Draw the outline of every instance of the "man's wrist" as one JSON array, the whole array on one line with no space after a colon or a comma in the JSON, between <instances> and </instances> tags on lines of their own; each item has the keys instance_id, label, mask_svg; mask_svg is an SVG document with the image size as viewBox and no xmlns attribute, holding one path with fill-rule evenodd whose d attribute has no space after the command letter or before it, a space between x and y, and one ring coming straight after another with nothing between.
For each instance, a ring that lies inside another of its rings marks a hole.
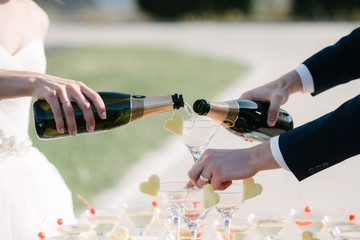
<instances>
[{"instance_id":1,"label":"man's wrist","mask_svg":"<svg viewBox=\"0 0 360 240\"><path fill-rule=\"evenodd\" d=\"M254 164L255 169L256 167L257 172L259 171L272 169L276 169L280 168L280 166L274 158L272 154L270 145L270 141L267 141L254 147L253 152L252 161Z\"/></svg>"}]
</instances>

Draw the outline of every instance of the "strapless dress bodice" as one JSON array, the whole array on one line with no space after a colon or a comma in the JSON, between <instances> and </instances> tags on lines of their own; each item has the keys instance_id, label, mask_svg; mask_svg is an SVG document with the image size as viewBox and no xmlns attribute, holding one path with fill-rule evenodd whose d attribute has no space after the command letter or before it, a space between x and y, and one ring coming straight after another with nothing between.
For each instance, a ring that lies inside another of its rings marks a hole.
<instances>
[{"instance_id":1,"label":"strapless dress bodice","mask_svg":"<svg viewBox=\"0 0 360 240\"><path fill-rule=\"evenodd\" d=\"M20 97L22 98L6 99L2 99L0 102L0 140L2 148L0 152L6 150L6 148L20 146L25 143L23 141L29 142L28 131L31 97ZM0 69L30 71L34 72L45 73L46 65L46 59L44 49L44 45L41 39L34 39L18 51L13 55L10 54L0 45Z\"/></svg>"}]
</instances>

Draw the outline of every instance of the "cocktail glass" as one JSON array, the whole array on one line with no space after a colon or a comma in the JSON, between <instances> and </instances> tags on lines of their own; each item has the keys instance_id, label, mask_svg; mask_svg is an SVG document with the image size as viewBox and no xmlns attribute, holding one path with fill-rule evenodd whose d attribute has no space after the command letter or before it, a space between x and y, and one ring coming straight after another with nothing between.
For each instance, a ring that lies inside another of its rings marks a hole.
<instances>
[{"instance_id":1,"label":"cocktail glass","mask_svg":"<svg viewBox=\"0 0 360 240\"><path fill-rule=\"evenodd\" d=\"M204 202L203 195L203 190L200 188L191 188L184 191L186 193L185 197L181 199L181 215L184 221L190 230L190 234L191 240L197 240L197 232L199 227L203 222L211 208L205 208L203 202Z\"/></svg>"},{"instance_id":2,"label":"cocktail glass","mask_svg":"<svg viewBox=\"0 0 360 240\"><path fill-rule=\"evenodd\" d=\"M312 233L315 237L325 226L329 221L329 217L327 213L322 211L314 210L309 211L308 212L306 208L304 209L291 209L290 214L294 223L298 226L301 231L303 232L307 231Z\"/></svg>"},{"instance_id":3,"label":"cocktail glass","mask_svg":"<svg viewBox=\"0 0 360 240\"><path fill-rule=\"evenodd\" d=\"M205 149L216 132L221 124L203 116L197 116L193 114L193 118L189 119L185 119L183 122L183 132L181 138L184 144L186 145L193 157L195 162L200 156Z\"/></svg>"},{"instance_id":4,"label":"cocktail glass","mask_svg":"<svg viewBox=\"0 0 360 240\"><path fill-rule=\"evenodd\" d=\"M289 221L289 219L288 215L282 214L278 212L265 212L267 213L261 212L263 213L253 213L249 214L248 219L249 223L250 223L256 228L258 233L261 235L263 240L273 240L277 239L284 230Z\"/></svg>"},{"instance_id":5,"label":"cocktail glass","mask_svg":"<svg viewBox=\"0 0 360 240\"><path fill-rule=\"evenodd\" d=\"M331 236L336 240L360 240L360 226L359 224L341 223L337 223L339 224L335 224L331 231Z\"/></svg>"},{"instance_id":6,"label":"cocktail glass","mask_svg":"<svg viewBox=\"0 0 360 240\"><path fill-rule=\"evenodd\" d=\"M65 239L80 240L87 239L92 229L92 226L88 223L82 219L76 218L64 218L66 219L62 219L62 224L56 223L56 228L59 233L64 236L68 236L72 238L67 238Z\"/></svg>"},{"instance_id":7,"label":"cocktail glass","mask_svg":"<svg viewBox=\"0 0 360 240\"><path fill-rule=\"evenodd\" d=\"M246 240L254 228L253 225L239 218L233 218L231 222L230 233L230 239L233 240ZM224 240L225 238L225 227L223 221L215 220L213 224L216 233L218 238L218 240Z\"/></svg>"},{"instance_id":8,"label":"cocktail glass","mask_svg":"<svg viewBox=\"0 0 360 240\"><path fill-rule=\"evenodd\" d=\"M122 214L119 212L115 210L107 209L96 209L96 210L95 214L91 214L89 210L86 210L86 211L82 213L82 218L84 219L93 227L96 234L100 240L104 240L106 239L112 234L119 224L122 218Z\"/></svg>"},{"instance_id":9,"label":"cocktail glass","mask_svg":"<svg viewBox=\"0 0 360 240\"><path fill-rule=\"evenodd\" d=\"M237 212L241 206L243 202L243 187L242 183L232 183L231 186L226 189L222 191L217 191L220 197L220 201L219 202L215 207L216 209L220 214L223 219L225 228L225 240L230 240L231 232L231 221L233 217Z\"/></svg>"},{"instance_id":10,"label":"cocktail glass","mask_svg":"<svg viewBox=\"0 0 360 240\"><path fill-rule=\"evenodd\" d=\"M336 213L330 214L332 215L328 218L330 219L328 226L329 231L330 229L330 235L334 238L332 239L341 240L360 240L360 219L358 219L358 216L360 216L360 212L351 212L351 213L346 210L343 210Z\"/></svg>"},{"instance_id":11,"label":"cocktail glass","mask_svg":"<svg viewBox=\"0 0 360 240\"><path fill-rule=\"evenodd\" d=\"M183 199L187 197L187 193L188 191L186 187L187 182L178 182L175 181L171 182L161 182L160 185L160 200L166 206L167 210L170 214L172 219L173 227L175 234L175 238L176 240L180 239L179 232L180 234L180 222L181 218L180 213L180 208L181 204L183 201Z\"/></svg>"},{"instance_id":12,"label":"cocktail glass","mask_svg":"<svg viewBox=\"0 0 360 240\"><path fill-rule=\"evenodd\" d=\"M127 203L123 204L123 208L127 218L130 222L135 228L139 229L139 231L138 235L144 235L144 231L148 228L148 226L152 224L155 218L155 211L156 205L155 207L152 200L147 200L149 201L134 201Z\"/></svg>"}]
</instances>

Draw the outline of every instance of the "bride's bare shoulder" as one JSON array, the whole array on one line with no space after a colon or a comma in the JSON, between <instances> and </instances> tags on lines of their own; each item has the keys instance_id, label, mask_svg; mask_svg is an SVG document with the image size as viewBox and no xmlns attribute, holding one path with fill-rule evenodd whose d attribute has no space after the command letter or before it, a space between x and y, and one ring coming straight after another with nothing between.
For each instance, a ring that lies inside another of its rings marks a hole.
<instances>
[{"instance_id":1,"label":"bride's bare shoulder","mask_svg":"<svg viewBox=\"0 0 360 240\"><path fill-rule=\"evenodd\" d=\"M38 5L33 1L29 1L29 6L31 10L31 16L36 23L36 25L37 25L41 35L45 38L45 36L49 27L49 18L46 12Z\"/></svg>"}]
</instances>

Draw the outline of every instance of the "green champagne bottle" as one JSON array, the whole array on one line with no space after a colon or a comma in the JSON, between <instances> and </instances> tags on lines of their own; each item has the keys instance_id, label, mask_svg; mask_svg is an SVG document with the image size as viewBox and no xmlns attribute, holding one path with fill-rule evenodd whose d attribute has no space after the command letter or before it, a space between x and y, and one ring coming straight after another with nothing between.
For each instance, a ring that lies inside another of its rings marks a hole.
<instances>
[{"instance_id":1,"label":"green champagne bottle","mask_svg":"<svg viewBox=\"0 0 360 240\"><path fill-rule=\"evenodd\" d=\"M99 92L99 94L105 103L107 119L103 120L99 117L96 109L93 105L92 108L96 124L95 127L94 132L98 132L105 131L119 127L141 118L158 113L175 109L178 109L184 106L183 98L181 94L157 96L131 95L131 94L112 92ZM65 125L65 133L61 134L57 131L53 113L49 104L44 100L38 100L33 104L36 131L39 138L42 139L52 139L70 136ZM77 126L77 135L89 133L86 128L86 124L81 110L76 103L72 102ZM66 126L65 115L63 112L63 118Z\"/></svg>"},{"instance_id":2,"label":"green champagne bottle","mask_svg":"<svg viewBox=\"0 0 360 240\"><path fill-rule=\"evenodd\" d=\"M284 110L280 109L279 117L275 125L271 127L267 125L267 114L270 103L259 101L244 100L240 99L222 102L211 103L204 99L200 99L194 102L193 107L194 110L197 114L206 116L216 121L222 122L224 127L231 132L247 139L251 139L261 141L267 140L284 132L293 129L293 120L289 113Z\"/></svg>"}]
</instances>

